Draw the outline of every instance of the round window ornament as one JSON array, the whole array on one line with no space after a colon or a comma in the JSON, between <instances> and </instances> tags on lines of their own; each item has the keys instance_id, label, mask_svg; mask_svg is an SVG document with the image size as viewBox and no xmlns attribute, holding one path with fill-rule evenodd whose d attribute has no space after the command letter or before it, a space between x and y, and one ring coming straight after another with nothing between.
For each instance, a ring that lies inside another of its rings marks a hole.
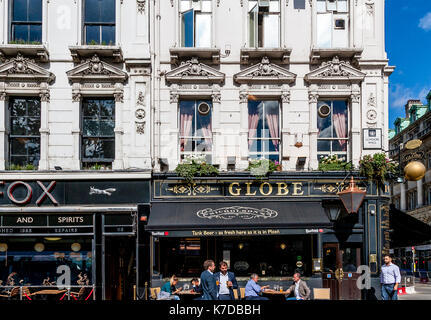
<instances>
[{"instance_id":1,"label":"round window ornament","mask_svg":"<svg viewBox=\"0 0 431 320\"><path fill-rule=\"evenodd\" d=\"M0 252L6 252L8 249L8 245L5 243L0 243Z\"/></svg>"},{"instance_id":2,"label":"round window ornament","mask_svg":"<svg viewBox=\"0 0 431 320\"><path fill-rule=\"evenodd\" d=\"M203 102L198 105L198 110L199 114L204 115L210 114L209 113L210 111L210 107L208 103L204 102Z\"/></svg>"},{"instance_id":3,"label":"round window ornament","mask_svg":"<svg viewBox=\"0 0 431 320\"><path fill-rule=\"evenodd\" d=\"M331 112L331 109L329 105L325 104L322 104L318 109L318 113L321 118L325 118L329 116Z\"/></svg>"},{"instance_id":4,"label":"round window ornament","mask_svg":"<svg viewBox=\"0 0 431 320\"><path fill-rule=\"evenodd\" d=\"M77 252L81 250L81 246L80 243L72 243L71 247L72 251Z\"/></svg>"},{"instance_id":5,"label":"round window ornament","mask_svg":"<svg viewBox=\"0 0 431 320\"><path fill-rule=\"evenodd\" d=\"M40 252L44 251L45 247L46 246L42 243L36 243L34 246L34 248L36 252Z\"/></svg>"}]
</instances>

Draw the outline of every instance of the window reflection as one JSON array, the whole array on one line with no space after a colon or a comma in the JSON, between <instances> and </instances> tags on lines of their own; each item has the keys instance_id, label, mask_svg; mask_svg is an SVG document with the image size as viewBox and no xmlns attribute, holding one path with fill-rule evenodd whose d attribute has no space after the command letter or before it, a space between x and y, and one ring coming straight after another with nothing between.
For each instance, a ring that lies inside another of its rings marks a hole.
<instances>
[{"instance_id":1,"label":"window reflection","mask_svg":"<svg viewBox=\"0 0 431 320\"><path fill-rule=\"evenodd\" d=\"M115 45L115 0L85 0L85 17L84 28L86 45L87 44Z\"/></svg>"},{"instance_id":2,"label":"window reflection","mask_svg":"<svg viewBox=\"0 0 431 320\"><path fill-rule=\"evenodd\" d=\"M37 44L42 42L42 0L13 0L12 5L11 37L10 38L11 42L20 43L33 43Z\"/></svg>"},{"instance_id":3,"label":"window reflection","mask_svg":"<svg viewBox=\"0 0 431 320\"><path fill-rule=\"evenodd\" d=\"M347 26L348 24L348 0L316 0L317 20L316 19L317 33L317 47L322 48L331 48L346 47L348 46L349 34Z\"/></svg>"},{"instance_id":4,"label":"window reflection","mask_svg":"<svg viewBox=\"0 0 431 320\"><path fill-rule=\"evenodd\" d=\"M209 100L182 100L180 103L180 150L182 160L187 155L202 155L206 157L207 161L211 162L212 144L212 125L211 121L212 117L212 102Z\"/></svg>"},{"instance_id":5,"label":"window reflection","mask_svg":"<svg viewBox=\"0 0 431 320\"><path fill-rule=\"evenodd\" d=\"M257 47L276 48L280 47L280 5L279 0L272 0L259 2L255 0L251 0L249 3L249 47Z\"/></svg>"},{"instance_id":6,"label":"window reflection","mask_svg":"<svg viewBox=\"0 0 431 320\"><path fill-rule=\"evenodd\" d=\"M321 157L335 154L345 161L347 161L347 149L349 132L348 121L348 105L346 100L334 100L332 101L318 101L317 120L317 126L319 131L318 136L317 149L319 158ZM327 109L329 112L325 113Z\"/></svg>"},{"instance_id":7,"label":"window reflection","mask_svg":"<svg viewBox=\"0 0 431 320\"><path fill-rule=\"evenodd\" d=\"M248 105L248 113L249 133L248 135L249 151L250 158L266 158L275 161L279 161L280 147L280 115L279 101L265 101L249 100Z\"/></svg>"},{"instance_id":8,"label":"window reflection","mask_svg":"<svg viewBox=\"0 0 431 320\"><path fill-rule=\"evenodd\" d=\"M10 123L9 146L9 157L10 167L32 165L37 168L40 157L40 109L41 107L39 98L24 97L26 98L11 97L9 102L10 110Z\"/></svg>"},{"instance_id":9,"label":"window reflection","mask_svg":"<svg viewBox=\"0 0 431 320\"><path fill-rule=\"evenodd\" d=\"M115 135L114 131L115 123L115 103L114 99L85 98L82 103L83 109L82 144L83 162L112 162L115 157Z\"/></svg>"},{"instance_id":10,"label":"window reflection","mask_svg":"<svg viewBox=\"0 0 431 320\"><path fill-rule=\"evenodd\" d=\"M211 13L212 9L211 7L212 3L211 0L180 0L181 22L181 46L186 47L211 47L212 14Z\"/></svg>"},{"instance_id":11,"label":"window reflection","mask_svg":"<svg viewBox=\"0 0 431 320\"><path fill-rule=\"evenodd\" d=\"M55 285L58 277L57 270L59 266L65 265L69 267L71 272L71 285L78 285L84 280L83 285L92 285L92 268L93 260L91 239L62 239L55 241L34 238L18 239L8 238L1 241L7 243L8 247L7 252L0 252L0 276L3 286L28 286ZM75 243L79 243L80 246L71 246Z\"/></svg>"}]
</instances>

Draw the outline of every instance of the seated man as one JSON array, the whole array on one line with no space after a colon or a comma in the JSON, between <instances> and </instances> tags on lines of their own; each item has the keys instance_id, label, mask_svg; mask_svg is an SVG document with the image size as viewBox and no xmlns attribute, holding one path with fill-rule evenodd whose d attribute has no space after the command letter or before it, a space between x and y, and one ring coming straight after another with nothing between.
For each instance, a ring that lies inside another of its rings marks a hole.
<instances>
[{"instance_id":1,"label":"seated man","mask_svg":"<svg viewBox=\"0 0 431 320\"><path fill-rule=\"evenodd\" d=\"M199 280L198 278L194 278L191 280L192 288L190 291L198 293L202 293L202 290L199 284Z\"/></svg>"},{"instance_id":2,"label":"seated man","mask_svg":"<svg viewBox=\"0 0 431 320\"><path fill-rule=\"evenodd\" d=\"M310 294L311 292L305 281L304 281L300 279L300 274L296 272L293 276L293 279L295 284L291 286L290 287L286 292L289 296L292 292L294 293L294 297L287 297L286 300L309 300L310 298Z\"/></svg>"},{"instance_id":3,"label":"seated man","mask_svg":"<svg viewBox=\"0 0 431 320\"><path fill-rule=\"evenodd\" d=\"M245 289L245 299L248 300L269 300L268 298L260 296L259 294L265 289L269 287L270 286L262 286L262 287L257 284L258 280L258 275L254 273L250 275L250 279L247 283Z\"/></svg>"}]
</instances>

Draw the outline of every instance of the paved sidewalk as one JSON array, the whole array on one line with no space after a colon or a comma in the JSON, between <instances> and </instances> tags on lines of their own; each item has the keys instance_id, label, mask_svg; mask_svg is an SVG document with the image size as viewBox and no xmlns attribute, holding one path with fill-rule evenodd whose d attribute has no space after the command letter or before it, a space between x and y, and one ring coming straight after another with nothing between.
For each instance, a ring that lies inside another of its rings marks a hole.
<instances>
[{"instance_id":1,"label":"paved sidewalk","mask_svg":"<svg viewBox=\"0 0 431 320\"><path fill-rule=\"evenodd\" d=\"M399 300L431 300L431 283L427 284L416 283L415 285L415 289L416 293L414 294L409 294L401 296L398 296Z\"/></svg>"}]
</instances>

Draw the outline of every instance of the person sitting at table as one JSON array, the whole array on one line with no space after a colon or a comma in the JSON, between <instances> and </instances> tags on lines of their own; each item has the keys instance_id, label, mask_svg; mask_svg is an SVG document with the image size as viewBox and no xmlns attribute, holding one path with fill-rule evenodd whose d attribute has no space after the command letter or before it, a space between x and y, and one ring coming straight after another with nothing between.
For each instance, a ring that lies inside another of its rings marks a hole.
<instances>
[{"instance_id":1,"label":"person sitting at table","mask_svg":"<svg viewBox=\"0 0 431 320\"><path fill-rule=\"evenodd\" d=\"M245 289L245 299L248 300L270 300L266 297L263 297L259 295L264 290L270 286L266 285L268 286L262 286L262 287L257 284L258 280L258 275L254 273L250 275L250 279L247 283Z\"/></svg>"},{"instance_id":2,"label":"person sitting at table","mask_svg":"<svg viewBox=\"0 0 431 320\"><path fill-rule=\"evenodd\" d=\"M180 292L182 289L181 287L177 289L176 286L178 282L178 278L174 275L173 275L168 282L165 283L161 289L160 299L167 299L165 298L172 300L179 300L179 298L176 294ZM166 293L168 294L162 294L162 292Z\"/></svg>"},{"instance_id":3,"label":"person sitting at table","mask_svg":"<svg viewBox=\"0 0 431 320\"><path fill-rule=\"evenodd\" d=\"M293 276L294 283L286 292L287 295L294 293L294 297L287 297L286 300L309 300L310 298L310 294L311 292L305 281L304 281L300 279L300 274L296 272Z\"/></svg>"},{"instance_id":4,"label":"person sitting at table","mask_svg":"<svg viewBox=\"0 0 431 320\"><path fill-rule=\"evenodd\" d=\"M193 278L191 281L192 287L193 288L189 291L197 293L202 293L202 290L199 284L199 280L198 278Z\"/></svg>"}]
</instances>

